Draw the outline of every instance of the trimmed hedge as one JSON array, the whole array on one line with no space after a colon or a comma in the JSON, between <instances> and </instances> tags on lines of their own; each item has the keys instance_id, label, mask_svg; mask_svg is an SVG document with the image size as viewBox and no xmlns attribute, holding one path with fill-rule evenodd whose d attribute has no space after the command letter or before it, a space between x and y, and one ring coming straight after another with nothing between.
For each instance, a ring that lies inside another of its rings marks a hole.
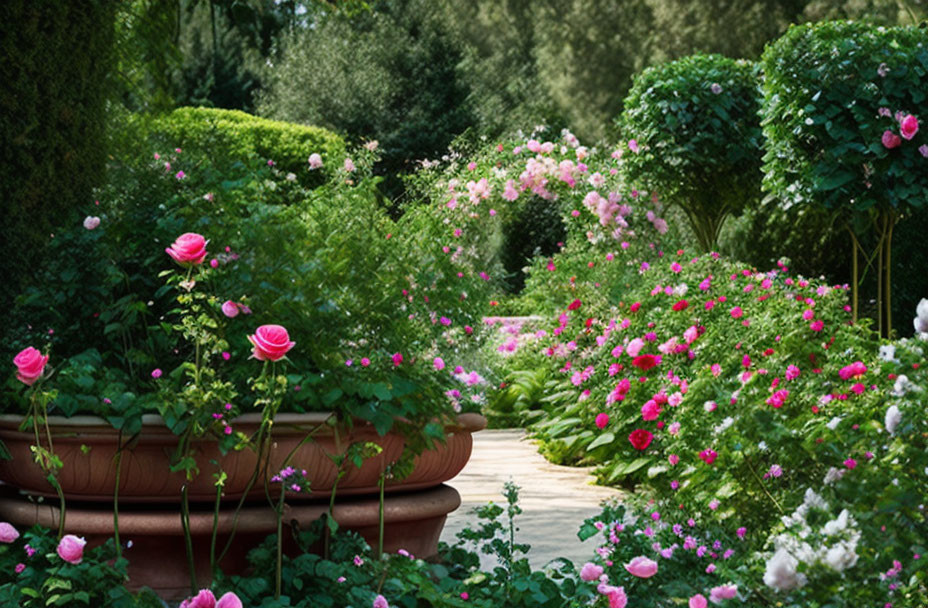
<instances>
[{"instance_id":1,"label":"trimmed hedge","mask_svg":"<svg viewBox=\"0 0 928 608\"><path fill-rule=\"evenodd\" d=\"M58 227L92 208L92 189L102 182L104 166L105 85L111 51L116 3L111 0L96 0L77 3L64 0L8 0L0 3L0 83L0 183L2 187L2 218L0 236L4 246L4 261L0 268L0 301L7 302L41 259L41 253Z\"/></svg>"},{"instance_id":2,"label":"trimmed hedge","mask_svg":"<svg viewBox=\"0 0 928 608\"><path fill-rule=\"evenodd\" d=\"M304 185L320 185L324 180L324 175L341 165L346 154L345 142L339 135L322 128L272 120L255 116L236 110L184 107L163 116L154 118L147 127L156 138L161 136L170 147L191 148L209 152L214 155L235 160L256 156L264 160L272 160L280 170L295 173ZM308 171L308 158L313 152L322 155L324 171Z\"/></svg>"},{"instance_id":3,"label":"trimmed hedge","mask_svg":"<svg viewBox=\"0 0 928 608\"><path fill-rule=\"evenodd\" d=\"M761 175L762 143L759 116L760 92L754 64L717 55L694 55L648 69L636 76L625 103L625 109L620 119L620 128L630 143L623 156L624 173L632 182L657 191L661 198L680 207L686 214L702 247L708 251L715 246L721 225L728 216L756 203L761 197Z\"/></svg>"}]
</instances>

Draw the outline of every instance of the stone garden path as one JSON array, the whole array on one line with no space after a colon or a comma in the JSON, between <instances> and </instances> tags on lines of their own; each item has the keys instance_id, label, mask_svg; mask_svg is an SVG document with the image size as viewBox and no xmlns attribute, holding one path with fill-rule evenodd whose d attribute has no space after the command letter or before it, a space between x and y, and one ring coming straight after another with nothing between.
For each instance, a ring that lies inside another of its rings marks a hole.
<instances>
[{"instance_id":1,"label":"stone garden path","mask_svg":"<svg viewBox=\"0 0 928 608\"><path fill-rule=\"evenodd\" d=\"M520 504L524 512L516 521L518 529L515 541L531 544L529 559L532 567L539 568L556 557L567 557L577 565L589 560L594 556L595 538L581 544L576 535L582 521L599 513L599 504L605 499L622 495L618 490L594 485L588 469L554 465L546 461L522 430L485 430L474 434L473 454L470 461L459 475L447 483L459 491L463 502L460 508L449 515L442 536L443 542L454 542L456 532L477 521L473 509L490 501L506 505L501 493L504 482L511 480L521 487ZM484 560L484 566L493 565L493 560Z\"/></svg>"}]
</instances>

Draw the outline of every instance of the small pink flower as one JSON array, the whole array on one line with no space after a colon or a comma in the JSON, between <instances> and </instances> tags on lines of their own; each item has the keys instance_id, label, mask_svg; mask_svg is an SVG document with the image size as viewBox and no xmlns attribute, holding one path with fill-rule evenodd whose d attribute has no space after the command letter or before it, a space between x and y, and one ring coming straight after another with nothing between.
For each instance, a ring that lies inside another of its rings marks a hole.
<instances>
[{"instance_id":1,"label":"small pink flower","mask_svg":"<svg viewBox=\"0 0 928 608\"><path fill-rule=\"evenodd\" d=\"M898 147L901 143L901 138L890 130L886 130L883 134L881 140L884 147L888 149L892 149Z\"/></svg>"},{"instance_id":2,"label":"small pink flower","mask_svg":"<svg viewBox=\"0 0 928 608\"><path fill-rule=\"evenodd\" d=\"M370 359L367 357L362 357L360 361L360 363L362 367L366 367L370 365Z\"/></svg>"},{"instance_id":3,"label":"small pink flower","mask_svg":"<svg viewBox=\"0 0 928 608\"><path fill-rule=\"evenodd\" d=\"M737 595L737 586L731 583L712 588L710 591L710 601L715 604L719 604L726 599L734 599Z\"/></svg>"},{"instance_id":4,"label":"small pink flower","mask_svg":"<svg viewBox=\"0 0 928 608\"><path fill-rule=\"evenodd\" d=\"M637 141L638 140L632 139L628 141L628 146L631 151L635 153L639 153L639 146Z\"/></svg>"},{"instance_id":5,"label":"small pink flower","mask_svg":"<svg viewBox=\"0 0 928 608\"><path fill-rule=\"evenodd\" d=\"M86 542L83 538L68 534L61 538L56 550L58 555L64 560L72 564L77 564L81 563Z\"/></svg>"},{"instance_id":6,"label":"small pink flower","mask_svg":"<svg viewBox=\"0 0 928 608\"><path fill-rule=\"evenodd\" d=\"M732 308L730 312L732 318L737 319L742 317L743 315L743 311L741 307L735 306L737 307Z\"/></svg>"},{"instance_id":7,"label":"small pink flower","mask_svg":"<svg viewBox=\"0 0 928 608\"><path fill-rule=\"evenodd\" d=\"M852 470L856 468L857 464L858 464L856 460L852 458L848 458L843 463L847 469Z\"/></svg>"},{"instance_id":8,"label":"small pink flower","mask_svg":"<svg viewBox=\"0 0 928 608\"><path fill-rule=\"evenodd\" d=\"M321 168L323 165L323 161L321 155L317 153L314 153L309 156L308 161L309 167L313 170Z\"/></svg>"},{"instance_id":9,"label":"small pink flower","mask_svg":"<svg viewBox=\"0 0 928 608\"><path fill-rule=\"evenodd\" d=\"M917 118L910 114L905 116L900 123L900 132L903 138L907 140L912 140L919 130L919 124Z\"/></svg>"},{"instance_id":10,"label":"small pink flower","mask_svg":"<svg viewBox=\"0 0 928 608\"><path fill-rule=\"evenodd\" d=\"M649 578L657 573L658 569L658 563L643 556L639 556L632 559L629 563L624 566L629 573L639 578Z\"/></svg>"},{"instance_id":11,"label":"small pink flower","mask_svg":"<svg viewBox=\"0 0 928 608\"><path fill-rule=\"evenodd\" d=\"M688 604L689 608L707 608L708 603L705 597L701 594L697 594L689 599Z\"/></svg>"},{"instance_id":12,"label":"small pink flower","mask_svg":"<svg viewBox=\"0 0 928 608\"><path fill-rule=\"evenodd\" d=\"M229 318L233 318L237 316L240 312L238 304L230 300L227 300L222 304L221 309L224 315Z\"/></svg>"},{"instance_id":13,"label":"small pink flower","mask_svg":"<svg viewBox=\"0 0 928 608\"><path fill-rule=\"evenodd\" d=\"M13 361L17 369L17 379L28 386L32 386L42 375L45 367L49 358L47 355L43 356L39 350L32 347L28 347L21 351L15 356Z\"/></svg>"},{"instance_id":14,"label":"small pink flower","mask_svg":"<svg viewBox=\"0 0 928 608\"><path fill-rule=\"evenodd\" d=\"M253 352L252 356L256 359L263 361L277 361L283 358L286 354L296 343L290 340L287 330L283 326L270 324L260 326L256 329L255 334L247 337L253 346Z\"/></svg>"},{"instance_id":15,"label":"small pink flower","mask_svg":"<svg viewBox=\"0 0 928 608\"><path fill-rule=\"evenodd\" d=\"M230 592L225 594L217 601L211 590L205 589L200 591L197 595L181 603L180 608L243 608L242 602L234 593Z\"/></svg>"},{"instance_id":16,"label":"small pink flower","mask_svg":"<svg viewBox=\"0 0 928 608\"><path fill-rule=\"evenodd\" d=\"M14 526L6 522L0 522L0 543L4 543L8 544L13 542L18 539L20 535Z\"/></svg>"},{"instance_id":17,"label":"small pink flower","mask_svg":"<svg viewBox=\"0 0 928 608\"><path fill-rule=\"evenodd\" d=\"M392 356L392 360L394 367L396 367L400 366L403 362L403 356L401 353L397 352Z\"/></svg>"},{"instance_id":18,"label":"small pink flower","mask_svg":"<svg viewBox=\"0 0 928 608\"><path fill-rule=\"evenodd\" d=\"M87 216L83 222L83 227L88 230L92 230L96 228L100 225L101 221L99 217L93 216Z\"/></svg>"},{"instance_id":19,"label":"small pink flower","mask_svg":"<svg viewBox=\"0 0 928 608\"><path fill-rule=\"evenodd\" d=\"M159 379L163 374L162 370L159 368L155 368L151 373L151 377L154 379Z\"/></svg>"},{"instance_id":20,"label":"small pink flower","mask_svg":"<svg viewBox=\"0 0 928 608\"><path fill-rule=\"evenodd\" d=\"M15 573L19 574L23 572L25 568L26 567L24 563L18 563L15 567L14 569Z\"/></svg>"},{"instance_id":21,"label":"small pink flower","mask_svg":"<svg viewBox=\"0 0 928 608\"><path fill-rule=\"evenodd\" d=\"M390 608L388 603L384 596L378 594L373 601L372 608Z\"/></svg>"},{"instance_id":22,"label":"small pink flower","mask_svg":"<svg viewBox=\"0 0 928 608\"><path fill-rule=\"evenodd\" d=\"M603 567L589 562L587 562L582 567L580 573L581 579L588 582L599 580L603 573Z\"/></svg>"},{"instance_id":23,"label":"small pink flower","mask_svg":"<svg viewBox=\"0 0 928 608\"><path fill-rule=\"evenodd\" d=\"M595 419L595 425L600 429L604 429L608 425L610 418L607 413L599 413Z\"/></svg>"}]
</instances>

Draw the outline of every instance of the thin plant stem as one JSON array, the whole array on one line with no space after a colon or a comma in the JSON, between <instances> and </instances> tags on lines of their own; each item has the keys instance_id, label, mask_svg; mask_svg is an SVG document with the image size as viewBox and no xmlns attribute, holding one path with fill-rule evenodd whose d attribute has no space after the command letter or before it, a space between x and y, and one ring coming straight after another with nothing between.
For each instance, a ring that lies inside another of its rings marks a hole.
<instances>
[{"instance_id":1,"label":"thin plant stem","mask_svg":"<svg viewBox=\"0 0 928 608\"><path fill-rule=\"evenodd\" d=\"M211 535L210 550L210 565L212 572L217 568L216 555L216 547L218 530L218 526L220 510L220 505L222 490L222 486L217 484L216 496L214 504L214 509Z\"/></svg>"},{"instance_id":2,"label":"thin plant stem","mask_svg":"<svg viewBox=\"0 0 928 608\"><path fill-rule=\"evenodd\" d=\"M284 505L285 493L285 486L282 480L281 482L280 497L276 511L277 521L277 547L275 577L275 599L279 599L281 594L282 578L282 555L283 547L282 526Z\"/></svg>"},{"instance_id":3,"label":"thin plant stem","mask_svg":"<svg viewBox=\"0 0 928 608\"><path fill-rule=\"evenodd\" d=\"M771 501L781 515L785 515L784 511L776 499L771 495L754 468L749 458L745 457L744 460L748 467L752 475L765 494Z\"/></svg>"},{"instance_id":4,"label":"thin plant stem","mask_svg":"<svg viewBox=\"0 0 928 608\"><path fill-rule=\"evenodd\" d=\"M197 580L192 541L190 529L189 511L188 488L187 484L183 484L182 491L181 518L184 535L188 566L190 576L191 594L197 593Z\"/></svg>"},{"instance_id":5,"label":"thin plant stem","mask_svg":"<svg viewBox=\"0 0 928 608\"><path fill-rule=\"evenodd\" d=\"M892 257L892 242L893 230L896 220L894 213L890 211L887 217L887 222L888 226L887 230L886 249L885 262L886 260L885 276L884 280L885 286L886 324L887 329L886 334L887 338L892 338L892 292L891 273L892 265L891 261Z\"/></svg>"},{"instance_id":6,"label":"thin plant stem","mask_svg":"<svg viewBox=\"0 0 928 608\"><path fill-rule=\"evenodd\" d=\"M379 481L379 495L378 518L379 533L378 534L378 542L377 559L381 559L383 554L384 540L384 512L385 490L385 485L386 471L381 473Z\"/></svg>"}]
</instances>

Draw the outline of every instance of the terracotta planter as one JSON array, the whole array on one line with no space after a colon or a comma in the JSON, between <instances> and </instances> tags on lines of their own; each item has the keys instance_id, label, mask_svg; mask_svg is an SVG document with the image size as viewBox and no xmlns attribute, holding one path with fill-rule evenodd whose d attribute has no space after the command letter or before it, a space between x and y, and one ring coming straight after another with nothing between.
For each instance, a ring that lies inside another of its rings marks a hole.
<instances>
[{"instance_id":1,"label":"terracotta planter","mask_svg":"<svg viewBox=\"0 0 928 608\"><path fill-rule=\"evenodd\" d=\"M370 424L356 425L350 432L343 429L337 441L333 428L325 424L328 414L281 414L274 422L269 471L272 475L282 468L284 460L309 432L318 429L313 440L300 447L291 461L293 467L307 470L313 492L307 499L328 499L338 471L328 456L342 452L352 442L375 442L384 449L379 456L367 460L360 469L349 465L337 488L337 496L375 493L381 470L400 456L404 446L404 438L393 432L381 438ZM58 479L68 499L86 501L112 500L116 482L114 458L118 447L118 434L100 417L80 416L72 418L49 417L55 452L64 463ZM159 416L146 416L143 420L143 430L135 444L123 452L119 489L120 503L177 503L185 480L183 473L170 473L169 464L177 444L177 437L166 428ZM466 464L472 449L472 433L486 427L486 419L476 413L458 416L457 424L446 428L447 442L418 456L413 473L404 480L387 482L388 492L407 491L436 486L454 477ZM257 464L255 452L247 450L222 455L213 440L204 440L195 444L195 455L201 474L188 485L190 501L211 502L216 499L212 475L218 469L210 461L217 460L228 477L224 487L223 500L241 499ZM12 460L0 461L0 481L33 495L56 496L42 472L33 460L30 447L34 442L33 433L19 431L20 416L0 416L0 437L11 453ZM257 430L260 418L257 414L241 416L231 423L235 429L250 433ZM263 497L263 481L259 481L252 490L252 497Z\"/></svg>"},{"instance_id":2,"label":"terracotta planter","mask_svg":"<svg viewBox=\"0 0 928 608\"><path fill-rule=\"evenodd\" d=\"M180 599L191 594L180 514L178 508L138 504L121 508L119 517L121 541L133 543L123 554L129 559L129 588L135 590L148 586L164 599ZM447 515L462 503L458 492L445 484L429 489L387 496L384 505L384 551L390 553L404 549L419 557L431 557L437 553L437 544ZM220 566L227 574L245 572L247 551L276 530L276 520L272 510L265 505L246 507L241 511L232 547ZM59 521L59 510L52 500L39 504L0 486L0 518L23 530L37 523L49 528L56 528ZM65 531L85 537L92 547L113 536L113 512L108 505L68 504ZM379 525L379 500L370 497L358 498L339 500L333 513L340 526L360 533L372 547L377 545ZM209 551L214 515L209 506L203 505L191 513L190 520L197 576L201 588L210 585ZM283 520L289 527L295 520L303 530L327 511L328 505L317 504L287 505ZM219 547L224 546L231 528L234 507L228 506L220 512L218 528ZM297 547L290 546L287 552L293 555Z\"/></svg>"}]
</instances>

